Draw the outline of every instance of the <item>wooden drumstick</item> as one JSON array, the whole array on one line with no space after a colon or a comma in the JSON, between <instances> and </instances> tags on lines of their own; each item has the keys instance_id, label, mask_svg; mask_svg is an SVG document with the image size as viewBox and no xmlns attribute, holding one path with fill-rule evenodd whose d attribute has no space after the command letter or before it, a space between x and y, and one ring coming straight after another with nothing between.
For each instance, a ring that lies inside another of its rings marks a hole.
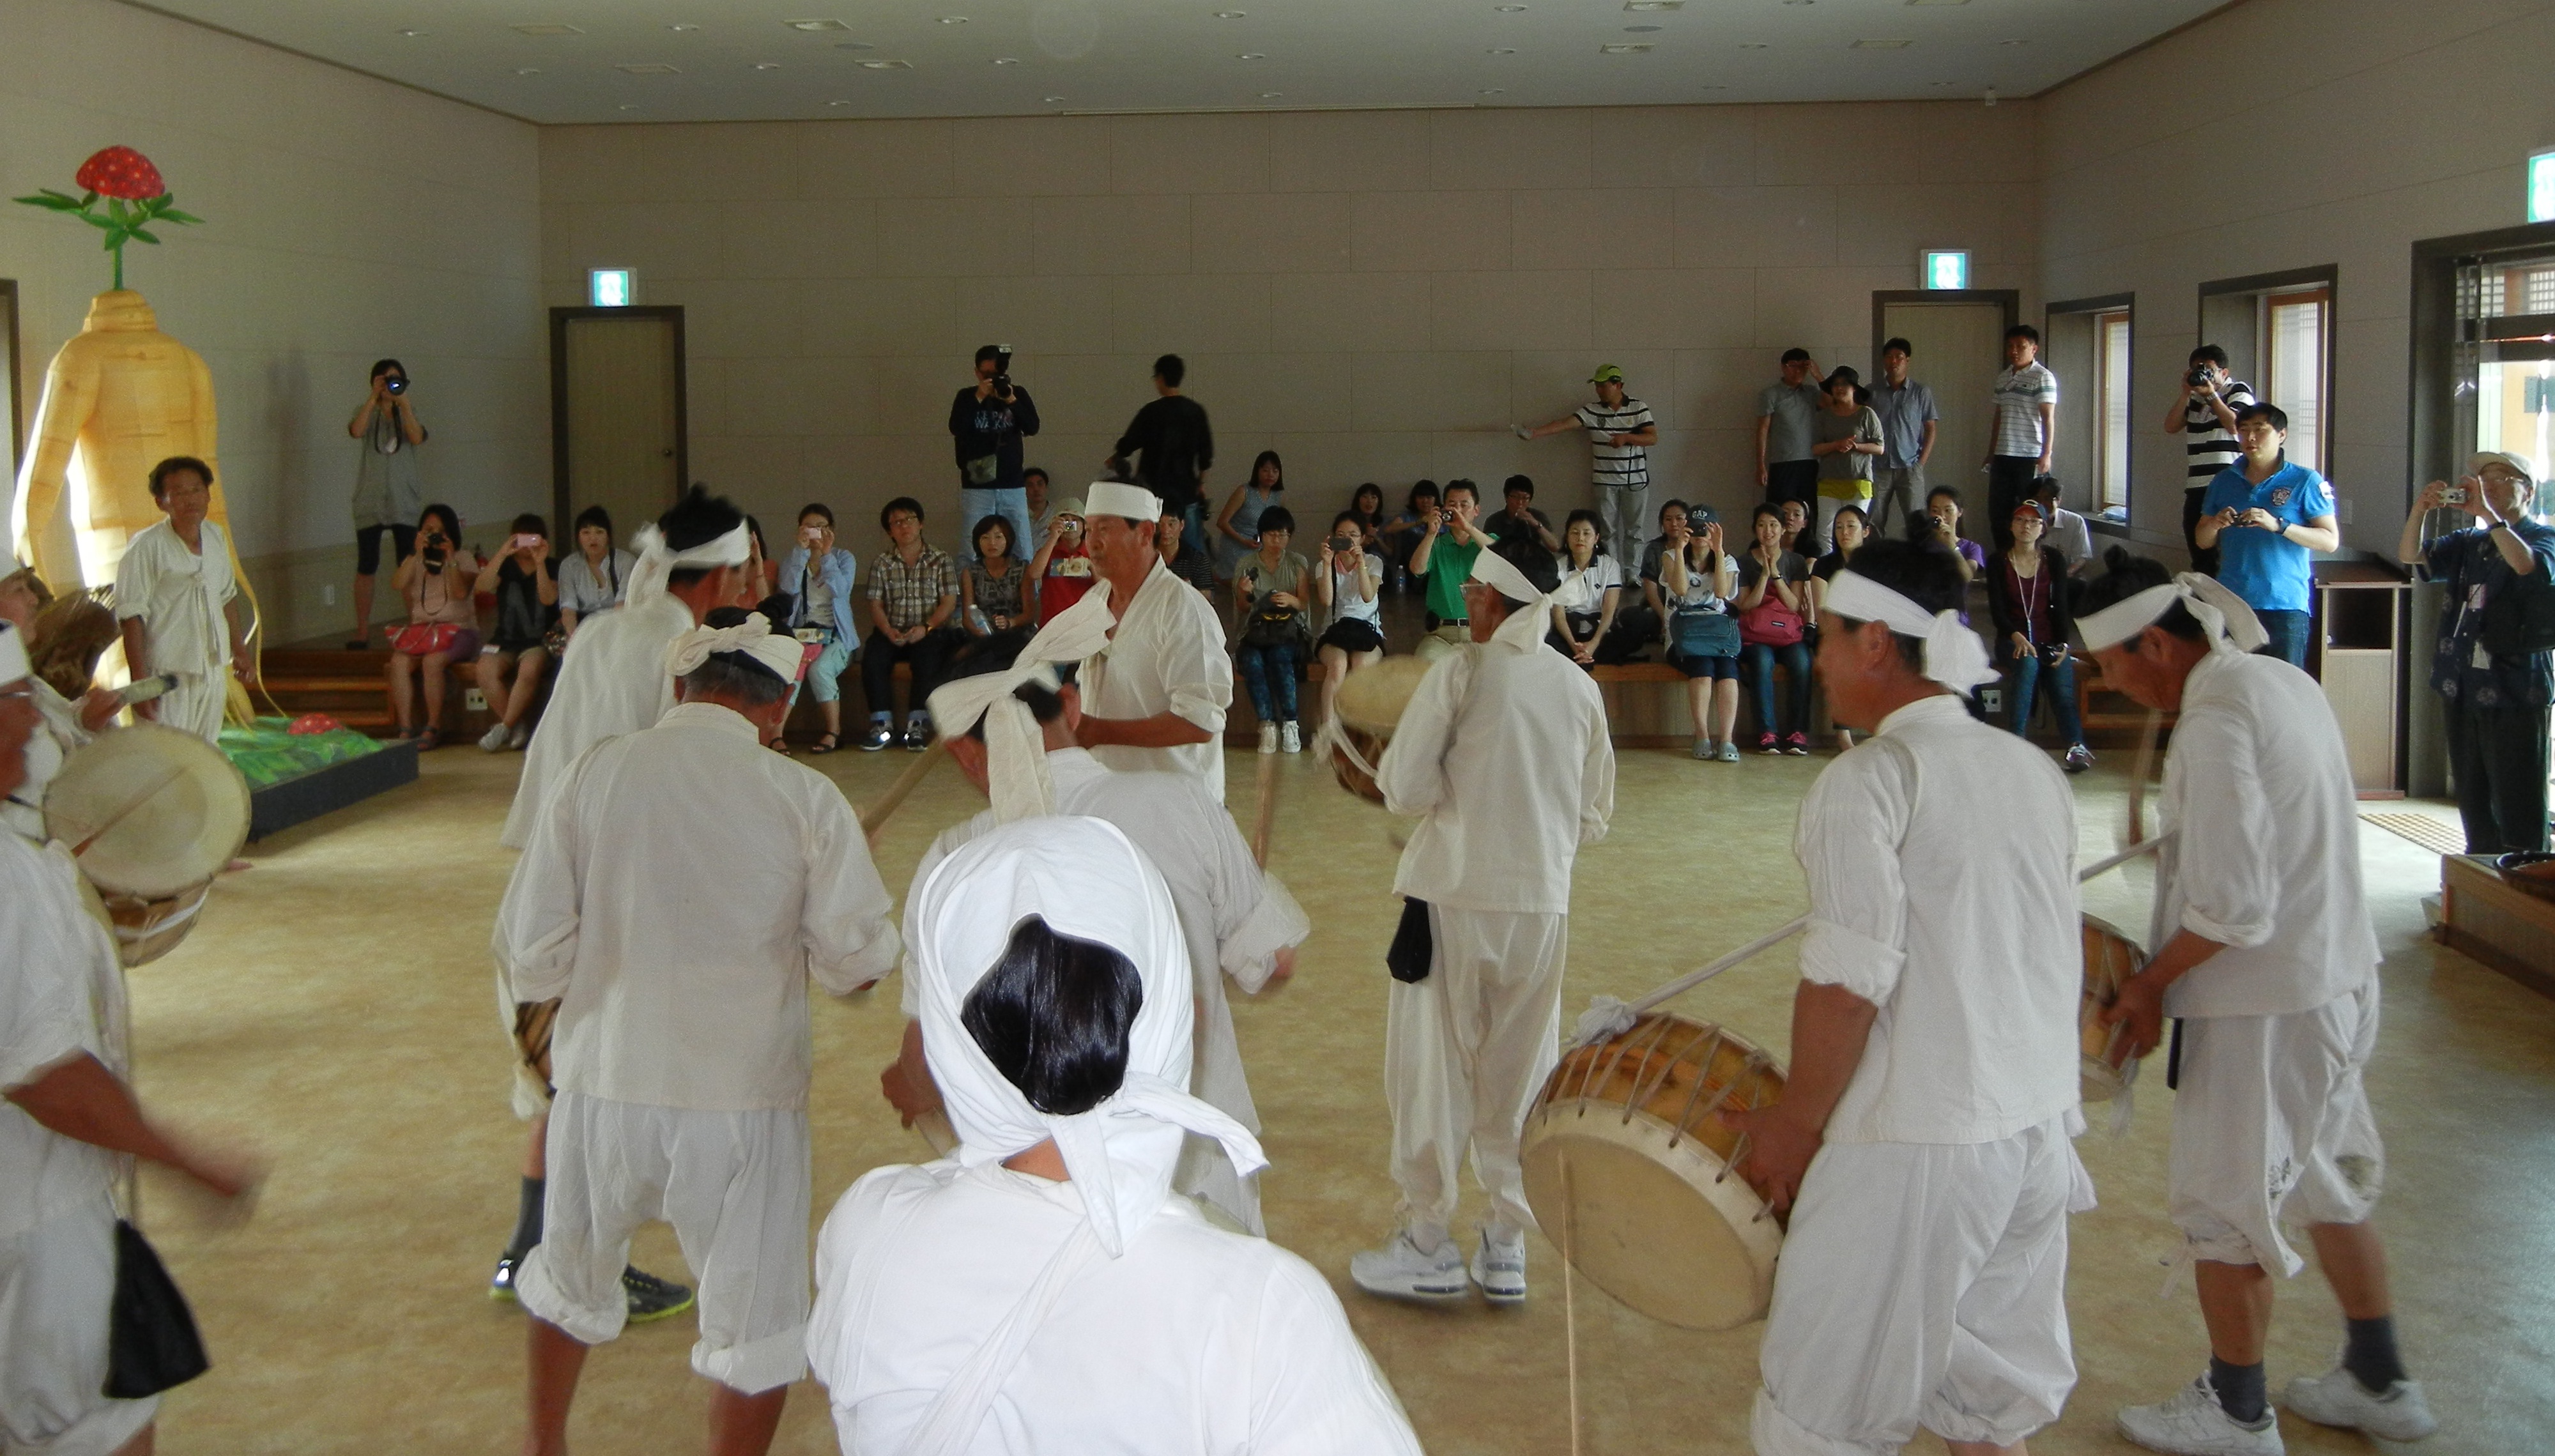
<instances>
[{"instance_id":1,"label":"wooden drumstick","mask_svg":"<svg viewBox=\"0 0 2555 1456\"><path fill-rule=\"evenodd\" d=\"M83 854L107 833L135 811L184 776L185 770L182 768L173 772L111 813L93 830L69 850L74 859Z\"/></svg>"},{"instance_id":2,"label":"wooden drumstick","mask_svg":"<svg viewBox=\"0 0 2555 1456\"><path fill-rule=\"evenodd\" d=\"M912 762L878 801L860 814L859 820L865 836L875 836L886 821L936 764L945 756L945 740L936 738L923 755Z\"/></svg>"},{"instance_id":3,"label":"wooden drumstick","mask_svg":"<svg viewBox=\"0 0 2555 1456\"><path fill-rule=\"evenodd\" d=\"M1255 864L1265 870L1268 860L1271 834L1278 793L1277 759L1276 755L1263 755L1258 777L1259 802L1250 842Z\"/></svg>"}]
</instances>

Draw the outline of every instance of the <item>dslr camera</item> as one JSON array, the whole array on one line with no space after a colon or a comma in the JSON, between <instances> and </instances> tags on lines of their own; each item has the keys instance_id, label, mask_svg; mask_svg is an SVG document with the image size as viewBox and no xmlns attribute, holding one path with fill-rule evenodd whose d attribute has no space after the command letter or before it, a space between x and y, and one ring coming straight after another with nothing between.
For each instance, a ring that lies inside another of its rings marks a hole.
<instances>
[{"instance_id":1,"label":"dslr camera","mask_svg":"<svg viewBox=\"0 0 2555 1456\"><path fill-rule=\"evenodd\" d=\"M997 345L997 371L990 382L995 394L1008 399L1014 392L1014 385L1008 371L1013 354L1009 346Z\"/></svg>"},{"instance_id":2,"label":"dslr camera","mask_svg":"<svg viewBox=\"0 0 2555 1456\"><path fill-rule=\"evenodd\" d=\"M398 374L387 374L384 381L384 389L389 395L396 396L404 394L409 386L408 379Z\"/></svg>"},{"instance_id":3,"label":"dslr camera","mask_svg":"<svg viewBox=\"0 0 2555 1456\"><path fill-rule=\"evenodd\" d=\"M2187 384L2194 389L2208 387L2212 381L2211 365L2204 363L2193 366L2187 377Z\"/></svg>"}]
</instances>

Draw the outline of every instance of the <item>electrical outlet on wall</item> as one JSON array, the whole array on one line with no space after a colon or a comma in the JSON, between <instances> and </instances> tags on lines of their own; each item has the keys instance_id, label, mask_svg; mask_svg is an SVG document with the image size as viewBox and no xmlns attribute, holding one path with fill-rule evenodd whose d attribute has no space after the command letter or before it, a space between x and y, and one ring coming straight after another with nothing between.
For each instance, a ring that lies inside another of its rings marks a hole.
<instances>
[{"instance_id":1,"label":"electrical outlet on wall","mask_svg":"<svg viewBox=\"0 0 2555 1456\"><path fill-rule=\"evenodd\" d=\"M321 594L323 606L334 606L336 602L336 587L332 584L323 584Z\"/></svg>"},{"instance_id":2,"label":"electrical outlet on wall","mask_svg":"<svg viewBox=\"0 0 2555 1456\"><path fill-rule=\"evenodd\" d=\"M475 688L465 689L465 711L481 711L487 708L486 696L482 690Z\"/></svg>"},{"instance_id":3,"label":"electrical outlet on wall","mask_svg":"<svg viewBox=\"0 0 2555 1456\"><path fill-rule=\"evenodd\" d=\"M1984 713L1992 716L2003 713L2002 690L1999 686L1982 687L1978 694L1980 707Z\"/></svg>"}]
</instances>

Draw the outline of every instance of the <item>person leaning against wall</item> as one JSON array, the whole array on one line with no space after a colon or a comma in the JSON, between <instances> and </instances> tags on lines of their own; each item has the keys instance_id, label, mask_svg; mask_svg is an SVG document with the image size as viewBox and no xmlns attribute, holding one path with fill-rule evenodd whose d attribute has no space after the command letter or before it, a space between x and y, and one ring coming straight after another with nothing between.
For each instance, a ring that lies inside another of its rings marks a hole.
<instances>
[{"instance_id":1,"label":"person leaning against wall","mask_svg":"<svg viewBox=\"0 0 2555 1456\"><path fill-rule=\"evenodd\" d=\"M1940 418L1930 386L1908 378L1913 346L1904 337L1891 337L1882 347L1882 378L1871 387L1870 405L1882 422L1886 448L1876 465L1870 534L1886 532L1894 505L1901 521L1920 508L1927 494L1924 470L1936 442Z\"/></svg>"},{"instance_id":2,"label":"person leaning against wall","mask_svg":"<svg viewBox=\"0 0 2555 1456\"><path fill-rule=\"evenodd\" d=\"M388 534L395 550L395 565L406 561L414 548L413 523L425 507L418 452L429 435L415 414L404 365L388 357L372 365L369 393L348 424L348 435L361 441L357 477L351 503L358 554L353 587L354 632L345 645L350 652L369 649L376 575L378 571L382 537Z\"/></svg>"}]
</instances>

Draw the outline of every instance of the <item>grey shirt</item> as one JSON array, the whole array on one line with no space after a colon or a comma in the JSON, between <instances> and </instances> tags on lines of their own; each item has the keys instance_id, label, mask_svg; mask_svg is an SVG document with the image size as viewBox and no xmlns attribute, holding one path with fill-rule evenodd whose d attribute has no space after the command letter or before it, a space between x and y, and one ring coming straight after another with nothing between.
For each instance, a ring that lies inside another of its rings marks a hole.
<instances>
[{"instance_id":1,"label":"grey shirt","mask_svg":"<svg viewBox=\"0 0 2555 1456\"><path fill-rule=\"evenodd\" d=\"M1768 464L1811 459L1815 436L1815 423L1827 396L1816 381L1806 381L1796 388L1777 381L1761 391L1759 417L1772 417L1766 439L1765 458Z\"/></svg>"},{"instance_id":2,"label":"grey shirt","mask_svg":"<svg viewBox=\"0 0 2555 1456\"><path fill-rule=\"evenodd\" d=\"M361 442L357 480L351 502L352 523L358 530L383 525L412 525L420 518L424 502L418 457L422 444L410 444L396 423L394 410L378 410L373 426Z\"/></svg>"},{"instance_id":3,"label":"grey shirt","mask_svg":"<svg viewBox=\"0 0 2555 1456\"><path fill-rule=\"evenodd\" d=\"M1885 450L1878 460L1883 469L1905 469L1917 466L1923 447L1925 423L1940 420L1930 387L1912 379L1894 388L1882 379L1870 386L1871 408L1879 417L1883 427Z\"/></svg>"}]
</instances>

